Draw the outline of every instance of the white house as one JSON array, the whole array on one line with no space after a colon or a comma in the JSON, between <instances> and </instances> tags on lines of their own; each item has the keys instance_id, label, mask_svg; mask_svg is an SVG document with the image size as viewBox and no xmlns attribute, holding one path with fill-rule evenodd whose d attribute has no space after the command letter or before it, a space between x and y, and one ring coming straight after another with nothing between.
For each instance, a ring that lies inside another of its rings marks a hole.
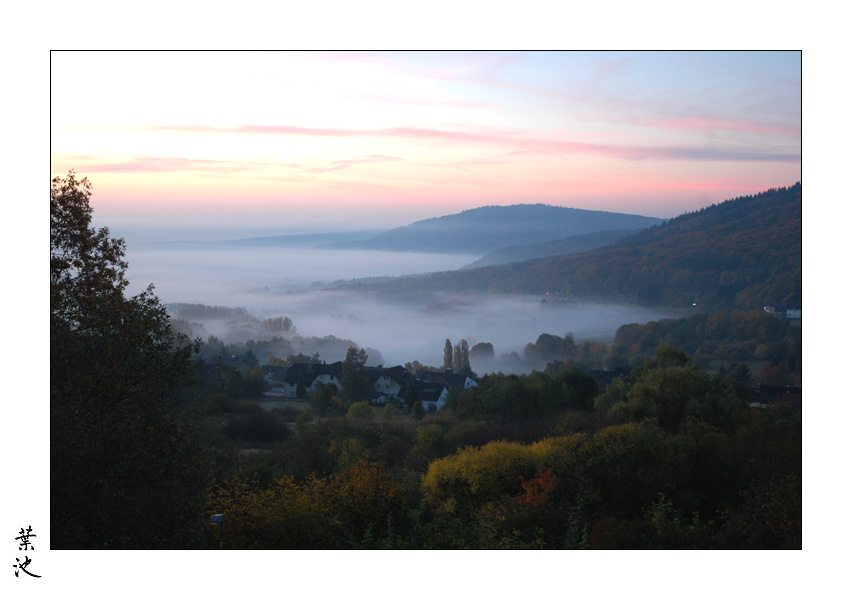
<instances>
[{"instance_id":1,"label":"white house","mask_svg":"<svg viewBox=\"0 0 852 600\"><path fill-rule=\"evenodd\" d=\"M449 395L449 388L443 384L430 384L426 383L423 387L420 394L421 400L424 410L429 411L434 411L439 409L444 406Z\"/></svg>"}]
</instances>

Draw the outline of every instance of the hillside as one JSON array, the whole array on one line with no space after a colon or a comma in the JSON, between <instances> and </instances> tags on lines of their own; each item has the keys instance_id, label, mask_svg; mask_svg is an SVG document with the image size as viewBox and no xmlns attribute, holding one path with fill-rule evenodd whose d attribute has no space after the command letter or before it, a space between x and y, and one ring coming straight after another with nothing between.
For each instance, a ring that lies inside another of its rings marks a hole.
<instances>
[{"instance_id":1,"label":"hillside","mask_svg":"<svg viewBox=\"0 0 852 600\"><path fill-rule=\"evenodd\" d=\"M510 246L523 246L606 230L644 228L661 223L661 219L643 216L551 206L542 204L509 206L491 206L472 209L455 214L419 221L407 226L390 230L362 241L326 245L327 248L396 251L484 254Z\"/></svg>"},{"instance_id":2,"label":"hillside","mask_svg":"<svg viewBox=\"0 0 852 600\"><path fill-rule=\"evenodd\" d=\"M802 299L802 218L801 183L790 187L774 189L751 196L737 198L684 215L622 239L612 246L584 253L483 268L404 278L371 287L378 291L403 291L434 290L513 293L552 293L579 298L589 298L652 305L686 307L696 306L700 310L727 308L749 309L771 303L800 308Z\"/></svg>"},{"instance_id":3,"label":"hillside","mask_svg":"<svg viewBox=\"0 0 852 600\"><path fill-rule=\"evenodd\" d=\"M553 256L580 253L609 245L637 231L636 230L627 230L602 231L586 234L573 236L562 239L525 246L512 246L499 249L464 267L465 268L475 268L495 265L499 265Z\"/></svg>"}]
</instances>

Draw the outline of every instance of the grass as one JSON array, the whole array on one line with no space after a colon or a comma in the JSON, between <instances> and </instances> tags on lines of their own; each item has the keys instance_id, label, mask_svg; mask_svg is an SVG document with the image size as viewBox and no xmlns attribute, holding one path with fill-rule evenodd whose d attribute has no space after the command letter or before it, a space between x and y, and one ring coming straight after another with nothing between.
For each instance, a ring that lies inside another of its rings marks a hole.
<instances>
[{"instance_id":1,"label":"grass","mask_svg":"<svg viewBox=\"0 0 852 600\"><path fill-rule=\"evenodd\" d=\"M257 400L257 403L263 408L268 411L277 408L293 407L299 410L301 410L309 406L310 404L308 400L276 399L272 400Z\"/></svg>"}]
</instances>

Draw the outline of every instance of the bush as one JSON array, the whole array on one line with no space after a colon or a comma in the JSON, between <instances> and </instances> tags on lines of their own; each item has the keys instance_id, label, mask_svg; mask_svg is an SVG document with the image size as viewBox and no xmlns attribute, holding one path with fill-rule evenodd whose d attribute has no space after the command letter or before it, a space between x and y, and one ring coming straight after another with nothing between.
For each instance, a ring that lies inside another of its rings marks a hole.
<instances>
[{"instance_id":1,"label":"bush","mask_svg":"<svg viewBox=\"0 0 852 600\"><path fill-rule=\"evenodd\" d=\"M275 416L283 422L290 423L295 423L304 410L294 406L286 406L281 408L274 408L270 410L270 413Z\"/></svg>"},{"instance_id":2,"label":"bush","mask_svg":"<svg viewBox=\"0 0 852 600\"><path fill-rule=\"evenodd\" d=\"M375 410L371 407L367 401L360 401L352 404L347 412L346 418L358 420L374 420L376 416Z\"/></svg>"}]
</instances>

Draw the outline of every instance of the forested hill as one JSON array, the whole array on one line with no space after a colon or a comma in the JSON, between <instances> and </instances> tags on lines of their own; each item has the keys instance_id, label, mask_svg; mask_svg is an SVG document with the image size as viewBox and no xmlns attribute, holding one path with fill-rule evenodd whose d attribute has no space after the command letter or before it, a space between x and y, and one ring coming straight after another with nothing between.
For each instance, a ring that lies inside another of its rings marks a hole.
<instances>
[{"instance_id":1,"label":"forested hill","mask_svg":"<svg viewBox=\"0 0 852 600\"><path fill-rule=\"evenodd\" d=\"M584 234L608 230L645 228L663 222L657 218L635 215L560 207L541 204L522 204L511 206L489 206L468 210L457 214L428 219L388 231L363 241L326 246L335 248L372 250L484 254L509 246L522 246Z\"/></svg>"},{"instance_id":2,"label":"forested hill","mask_svg":"<svg viewBox=\"0 0 852 600\"><path fill-rule=\"evenodd\" d=\"M577 235L562 239L521 246L511 246L494 251L464 267L465 268L472 268L498 265L559 255L564 255L584 252L609 245L637 231L637 229L629 230L600 231L587 234Z\"/></svg>"},{"instance_id":3,"label":"forested hill","mask_svg":"<svg viewBox=\"0 0 852 600\"><path fill-rule=\"evenodd\" d=\"M635 302L640 304L688 307L694 305L700 310L727 308L750 309L772 303L801 308L802 290L802 210L801 183L790 187L773 189L751 196L740 197L691 213L684 214L665 223L624 238L612 246L587 252L505 265L398 279L371 287L379 291L435 290L513 293L550 293L580 298Z\"/></svg>"}]
</instances>

